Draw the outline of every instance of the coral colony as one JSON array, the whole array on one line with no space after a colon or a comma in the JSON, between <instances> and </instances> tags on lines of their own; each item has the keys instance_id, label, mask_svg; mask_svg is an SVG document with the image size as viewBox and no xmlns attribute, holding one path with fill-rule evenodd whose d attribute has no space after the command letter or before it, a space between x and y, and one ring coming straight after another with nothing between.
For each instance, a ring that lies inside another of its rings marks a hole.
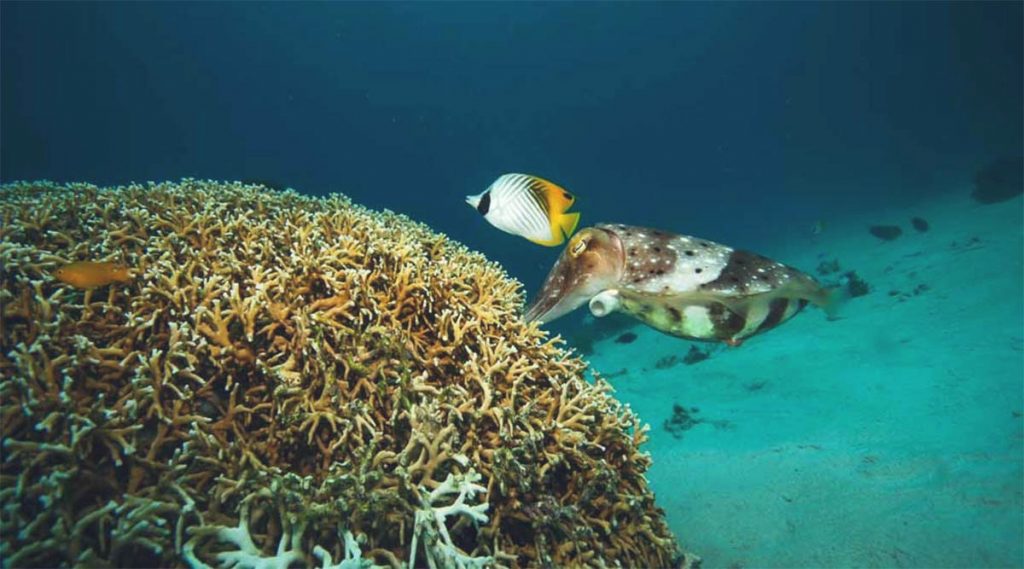
<instances>
[{"instance_id":1,"label":"coral colony","mask_svg":"<svg viewBox=\"0 0 1024 569\"><path fill-rule=\"evenodd\" d=\"M0 257L2 264L0 351L2 442L0 556L5 567L66 565L272 567L668 566L685 563L643 476L651 461L638 447L647 438L635 415L610 396L608 384L584 380L585 365L521 318L522 288L495 264L400 214L371 212L341 197L315 198L250 185L189 181L105 189L80 184L18 183L0 188ZM57 268L79 261L119 263L131 272L128 281L81 289L53 278Z\"/></svg>"}]
</instances>

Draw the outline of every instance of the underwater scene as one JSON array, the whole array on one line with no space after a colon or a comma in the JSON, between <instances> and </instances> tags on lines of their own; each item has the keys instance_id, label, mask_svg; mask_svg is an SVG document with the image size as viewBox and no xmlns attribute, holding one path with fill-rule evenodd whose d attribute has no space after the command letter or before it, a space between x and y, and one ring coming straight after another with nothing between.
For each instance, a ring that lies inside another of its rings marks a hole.
<instances>
[{"instance_id":1,"label":"underwater scene","mask_svg":"<svg viewBox=\"0 0 1024 569\"><path fill-rule=\"evenodd\" d=\"M384 568L597 567L650 568L1024 568L1024 2L4 2L0 14L0 567Z\"/></svg>"}]
</instances>

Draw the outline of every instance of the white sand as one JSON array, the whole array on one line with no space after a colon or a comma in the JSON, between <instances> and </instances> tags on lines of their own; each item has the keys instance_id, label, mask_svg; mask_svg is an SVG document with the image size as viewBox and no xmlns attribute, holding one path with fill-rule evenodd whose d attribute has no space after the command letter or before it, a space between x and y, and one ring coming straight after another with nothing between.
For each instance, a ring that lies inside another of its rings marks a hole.
<instances>
[{"instance_id":1,"label":"white sand","mask_svg":"<svg viewBox=\"0 0 1024 569\"><path fill-rule=\"evenodd\" d=\"M620 397L652 425L649 450L655 461L649 479L683 547L704 558L706 567L1020 567L1024 562L1024 462L1022 458L1024 395L1024 299L1021 198L985 207L972 202L966 192L910 210L881 212L871 218L832 222L822 235L814 239L802 228L759 252L812 272L824 250L873 286L871 294L847 302L841 320L828 323L821 312L811 308L773 331L750 339L741 348L718 350L705 362L656 370L655 361L667 355L683 356L692 344L640 327L632 329L640 336L633 344L598 342L590 359L596 369L606 373L628 367L630 373L610 379ZM661 426L671 416L673 402L700 408L695 417L729 424L700 423L676 439ZM865 231L873 223L901 224L905 233L894 242L882 242ZM889 290L908 292L923 282L929 290L900 302ZM932 224L929 233L919 233L910 227L911 216L921 216Z\"/></svg>"}]
</instances>

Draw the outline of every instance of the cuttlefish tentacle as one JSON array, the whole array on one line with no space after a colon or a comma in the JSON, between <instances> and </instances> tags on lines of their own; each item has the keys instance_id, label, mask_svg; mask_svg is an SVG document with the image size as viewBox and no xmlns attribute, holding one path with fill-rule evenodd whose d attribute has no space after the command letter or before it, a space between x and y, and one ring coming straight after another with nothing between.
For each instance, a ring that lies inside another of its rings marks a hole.
<instances>
[{"instance_id":1,"label":"cuttlefish tentacle","mask_svg":"<svg viewBox=\"0 0 1024 569\"><path fill-rule=\"evenodd\" d=\"M527 320L551 321L587 302L594 316L603 316L615 311L624 312L665 333L690 339L723 341L736 346L745 338L772 328L791 318L810 302L827 308L831 303L831 294L805 273L762 256L694 237L673 234L657 230L620 225L601 225L577 233L559 259L527 314Z\"/></svg>"}]
</instances>

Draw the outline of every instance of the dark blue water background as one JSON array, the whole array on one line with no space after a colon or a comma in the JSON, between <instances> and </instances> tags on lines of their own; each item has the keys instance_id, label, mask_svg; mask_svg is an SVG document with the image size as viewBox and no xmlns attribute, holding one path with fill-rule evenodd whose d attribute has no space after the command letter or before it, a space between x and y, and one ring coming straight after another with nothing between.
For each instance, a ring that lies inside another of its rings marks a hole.
<instances>
[{"instance_id":1,"label":"dark blue water background","mask_svg":"<svg viewBox=\"0 0 1024 569\"><path fill-rule=\"evenodd\" d=\"M558 253L491 229L463 201L463 195L480 191L502 172L519 171L546 176L578 194L584 224L611 221L657 226L753 249L788 225L921 200L969 181L984 161L1022 151L1022 3L646 3L328 3L3 3L0 7L0 179L45 179L106 184L187 177L265 181L316 195L341 190L358 202L407 214L488 254L534 289Z\"/></svg>"}]
</instances>

